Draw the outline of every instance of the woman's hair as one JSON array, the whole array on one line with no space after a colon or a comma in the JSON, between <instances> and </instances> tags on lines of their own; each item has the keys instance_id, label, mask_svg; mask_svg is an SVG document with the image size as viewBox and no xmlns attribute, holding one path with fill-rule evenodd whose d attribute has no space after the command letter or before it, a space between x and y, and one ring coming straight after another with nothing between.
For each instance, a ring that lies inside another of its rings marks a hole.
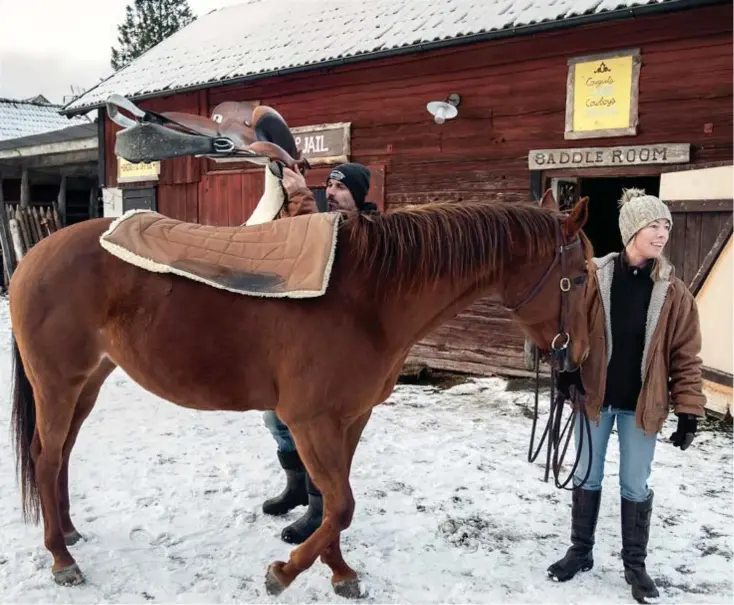
<instances>
[{"instance_id":1,"label":"woman's hair","mask_svg":"<svg viewBox=\"0 0 734 605\"><path fill-rule=\"evenodd\" d=\"M660 257L653 260L653 264L651 272L651 277L653 281L659 281L661 276L661 259L663 259L662 253Z\"/></svg>"}]
</instances>

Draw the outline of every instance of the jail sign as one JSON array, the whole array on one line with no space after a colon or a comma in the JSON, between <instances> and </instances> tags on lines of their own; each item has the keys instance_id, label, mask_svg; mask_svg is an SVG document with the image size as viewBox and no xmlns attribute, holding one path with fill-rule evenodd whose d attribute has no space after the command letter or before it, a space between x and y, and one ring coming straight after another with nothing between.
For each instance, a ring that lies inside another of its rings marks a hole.
<instances>
[{"instance_id":1,"label":"jail sign","mask_svg":"<svg viewBox=\"0 0 734 605\"><path fill-rule=\"evenodd\" d=\"M319 164L329 164L340 163L349 161L350 153L350 147L351 123L331 123L291 128L297 148L312 165Z\"/></svg>"},{"instance_id":2,"label":"jail sign","mask_svg":"<svg viewBox=\"0 0 734 605\"><path fill-rule=\"evenodd\" d=\"M686 163L690 162L690 144L656 144L653 145L555 149L531 150L528 155L528 166L530 170L543 170L577 168L616 167L644 165Z\"/></svg>"}]
</instances>

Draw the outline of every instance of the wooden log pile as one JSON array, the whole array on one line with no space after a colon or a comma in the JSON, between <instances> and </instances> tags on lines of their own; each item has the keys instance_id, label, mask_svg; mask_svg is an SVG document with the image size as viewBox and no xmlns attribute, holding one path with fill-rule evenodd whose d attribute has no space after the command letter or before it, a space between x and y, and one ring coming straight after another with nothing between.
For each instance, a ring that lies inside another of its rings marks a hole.
<instances>
[{"instance_id":1,"label":"wooden log pile","mask_svg":"<svg viewBox=\"0 0 734 605\"><path fill-rule=\"evenodd\" d=\"M5 208L13 247L18 261L38 242L52 233L62 228L61 221L57 205L53 203L47 206L28 206L24 207L7 204Z\"/></svg>"}]
</instances>

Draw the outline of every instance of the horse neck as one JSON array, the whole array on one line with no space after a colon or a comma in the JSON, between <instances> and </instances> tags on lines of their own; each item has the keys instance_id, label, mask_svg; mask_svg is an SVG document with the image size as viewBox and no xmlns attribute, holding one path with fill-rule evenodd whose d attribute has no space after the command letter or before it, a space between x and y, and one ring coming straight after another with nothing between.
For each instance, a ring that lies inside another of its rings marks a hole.
<instances>
[{"instance_id":1,"label":"horse neck","mask_svg":"<svg viewBox=\"0 0 734 605\"><path fill-rule=\"evenodd\" d=\"M371 308L379 317L385 336L399 349L411 346L436 327L454 316L477 300L493 294L502 296L507 279L523 271L534 276L552 261L555 234L548 221L528 222L533 226L529 229L523 220L538 215L538 208L521 207L514 217L512 209L502 208L496 212L501 218L477 210L471 233L460 231L461 222L456 226L448 219L441 228L435 227L426 241L419 240L426 231L416 230L411 233L410 245L417 257L411 258L410 249L401 249L402 242L371 236L370 243L379 247L369 260L352 249L351 260L353 278L361 272L363 277L352 282L371 302ZM419 271L428 271L428 275L420 278ZM444 242L451 250L439 249ZM505 229L492 231L499 224ZM517 225L523 225L518 232L513 227ZM480 235L486 227L486 236Z\"/></svg>"}]
</instances>

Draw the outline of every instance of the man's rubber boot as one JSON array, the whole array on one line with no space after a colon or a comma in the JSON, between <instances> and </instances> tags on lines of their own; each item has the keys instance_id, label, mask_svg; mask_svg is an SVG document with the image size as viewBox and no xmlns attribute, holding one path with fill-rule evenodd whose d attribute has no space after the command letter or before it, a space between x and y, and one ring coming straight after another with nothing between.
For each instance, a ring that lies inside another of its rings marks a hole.
<instances>
[{"instance_id":1,"label":"man's rubber boot","mask_svg":"<svg viewBox=\"0 0 734 605\"><path fill-rule=\"evenodd\" d=\"M290 525L283 529L281 536L283 541L292 544L300 544L307 540L321 525L323 517L323 499L320 492L307 474L306 481L308 496L308 507L303 516Z\"/></svg>"},{"instance_id":2,"label":"man's rubber boot","mask_svg":"<svg viewBox=\"0 0 734 605\"><path fill-rule=\"evenodd\" d=\"M262 508L265 514L277 516L283 515L297 507L308 504L308 496L306 488L306 480L307 474L304 466L297 451L289 452L277 452L280 463L286 474L287 482L285 489L279 495L265 501Z\"/></svg>"}]
</instances>

